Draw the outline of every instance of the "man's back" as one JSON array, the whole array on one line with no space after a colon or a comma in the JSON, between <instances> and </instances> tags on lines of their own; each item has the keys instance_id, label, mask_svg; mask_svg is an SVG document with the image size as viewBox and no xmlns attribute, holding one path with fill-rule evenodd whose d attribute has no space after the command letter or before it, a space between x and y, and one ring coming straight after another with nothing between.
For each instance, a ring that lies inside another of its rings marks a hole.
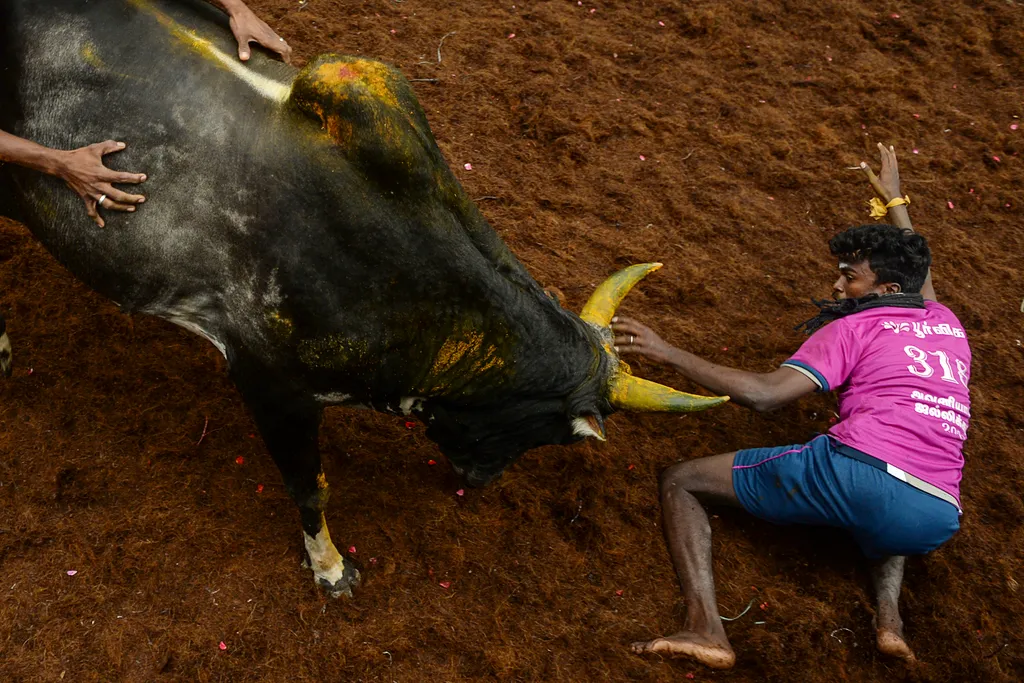
<instances>
[{"instance_id":1,"label":"man's back","mask_svg":"<svg viewBox=\"0 0 1024 683\"><path fill-rule=\"evenodd\" d=\"M786 364L810 375L825 390L839 391L840 420L829 433L841 442L917 476L959 499L959 483L963 464L962 447L970 417L969 383L971 352L961 323L948 308L935 301L925 301L925 309L883 307L872 309L842 318L817 331Z\"/></svg>"}]
</instances>

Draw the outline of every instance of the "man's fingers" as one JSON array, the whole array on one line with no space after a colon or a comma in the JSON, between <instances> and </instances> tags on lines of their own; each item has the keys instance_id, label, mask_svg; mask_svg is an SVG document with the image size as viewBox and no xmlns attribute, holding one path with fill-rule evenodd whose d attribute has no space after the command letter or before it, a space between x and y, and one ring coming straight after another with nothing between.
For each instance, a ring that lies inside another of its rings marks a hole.
<instances>
[{"instance_id":1,"label":"man's fingers","mask_svg":"<svg viewBox=\"0 0 1024 683\"><path fill-rule=\"evenodd\" d=\"M145 197L142 195L130 194L122 191L110 185L100 187L104 194L112 201L128 205L141 203L145 201ZM105 208L105 206L100 208Z\"/></svg>"},{"instance_id":2,"label":"man's fingers","mask_svg":"<svg viewBox=\"0 0 1024 683\"><path fill-rule=\"evenodd\" d=\"M254 38L247 36L243 39L239 39L238 44L238 56L241 61L248 61L251 54L249 44Z\"/></svg>"},{"instance_id":3,"label":"man's fingers","mask_svg":"<svg viewBox=\"0 0 1024 683\"><path fill-rule=\"evenodd\" d=\"M93 219L100 229L104 227L104 222L97 210L95 201L91 199L86 199L85 201L86 211L89 217Z\"/></svg>"},{"instance_id":4,"label":"man's fingers","mask_svg":"<svg viewBox=\"0 0 1024 683\"><path fill-rule=\"evenodd\" d=\"M147 178L146 174L137 173L132 173L111 171L111 172L105 180L111 183L123 183L136 184L144 182Z\"/></svg>"},{"instance_id":5,"label":"man's fingers","mask_svg":"<svg viewBox=\"0 0 1024 683\"><path fill-rule=\"evenodd\" d=\"M125 143L112 140L107 140L96 145L101 155L105 155L125 149Z\"/></svg>"},{"instance_id":6,"label":"man's fingers","mask_svg":"<svg viewBox=\"0 0 1024 683\"><path fill-rule=\"evenodd\" d=\"M288 43L282 38L276 37L279 45L276 51L280 54L283 61L287 64L291 64L292 49Z\"/></svg>"},{"instance_id":7,"label":"man's fingers","mask_svg":"<svg viewBox=\"0 0 1024 683\"><path fill-rule=\"evenodd\" d=\"M116 202L108 197L105 200L102 208L106 210L113 210L125 212L133 212L137 209L135 205L126 203Z\"/></svg>"},{"instance_id":8,"label":"man's fingers","mask_svg":"<svg viewBox=\"0 0 1024 683\"><path fill-rule=\"evenodd\" d=\"M861 162L861 169L865 174L876 193L881 197L886 198L886 193L878 178L870 167L865 162Z\"/></svg>"}]
</instances>

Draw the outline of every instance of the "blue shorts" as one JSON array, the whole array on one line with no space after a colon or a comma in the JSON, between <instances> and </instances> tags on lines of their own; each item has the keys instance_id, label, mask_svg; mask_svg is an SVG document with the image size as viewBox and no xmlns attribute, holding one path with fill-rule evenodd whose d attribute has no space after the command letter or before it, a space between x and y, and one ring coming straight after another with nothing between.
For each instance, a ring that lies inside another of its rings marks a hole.
<instances>
[{"instance_id":1,"label":"blue shorts","mask_svg":"<svg viewBox=\"0 0 1024 683\"><path fill-rule=\"evenodd\" d=\"M959 512L955 506L893 477L884 471L837 452L828 435L820 435L806 444L741 450L736 453L733 468L733 486L741 505L754 516L779 524L808 524L842 528L851 532L866 555L873 558L895 555L919 555L932 551L953 536L959 528Z\"/></svg>"}]
</instances>

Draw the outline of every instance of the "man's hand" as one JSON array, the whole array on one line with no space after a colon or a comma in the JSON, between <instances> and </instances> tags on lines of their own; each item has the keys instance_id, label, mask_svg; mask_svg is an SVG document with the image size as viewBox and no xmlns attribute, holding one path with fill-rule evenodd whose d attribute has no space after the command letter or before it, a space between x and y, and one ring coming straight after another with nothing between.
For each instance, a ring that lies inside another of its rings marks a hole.
<instances>
[{"instance_id":1,"label":"man's hand","mask_svg":"<svg viewBox=\"0 0 1024 683\"><path fill-rule=\"evenodd\" d=\"M901 196L898 166L893 146L886 148L882 143L878 143L881 159L881 169L877 178L868 164L862 161L859 166L864 172L877 194L887 203L896 197Z\"/></svg>"},{"instance_id":2,"label":"man's hand","mask_svg":"<svg viewBox=\"0 0 1024 683\"><path fill-rule=\"evenodd\" d=\"M627 317L614 317L611 328L615 334L614 342L616 351L621 355L632 354L638 354L660 363L670 363L672 354L675 349L663 340L651 329L635 320Z\"/></svg>"},{"instance_id":3,"label":"man's hand","mask_svg":"<svg viewBox=\"0 0 1024 683\"><path fill-rule=\"evenodd\" d=\"M223 0L221 3L230 16L230 26L238 42L238 56L243 61L247 61L251 54L249 44L255 42L267 49L280 55L283 61L290 64L291 60L292 49L285 40L277 35L265 22L260 19L240 0Z\"/></svg>"},{"instance_id":4,"label":"man's hand","mask_svg":"<svg viewBox=\"0 0 1024 683\"><path fill-rule=\"evenodd\" d=\"M64 152L57 152L57 162L54 175L61 178L82 198L88 214L100 228L104 227L104 220L97 209L102 209L134 212L137 205L145 201L144 196L126 193L114 187L112 183L140 183L146 180L145 174L118 172L104 166L102 156L125 149L125 143L109 140L75 150Z\"/></svg>"}]
</instances>

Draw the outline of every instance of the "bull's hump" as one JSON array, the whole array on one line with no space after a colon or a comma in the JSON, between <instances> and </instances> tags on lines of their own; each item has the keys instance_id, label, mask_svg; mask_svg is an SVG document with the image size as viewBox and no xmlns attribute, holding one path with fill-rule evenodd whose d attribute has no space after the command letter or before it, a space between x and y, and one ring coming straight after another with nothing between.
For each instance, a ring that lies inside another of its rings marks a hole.
<instances>
[{"instance_id":1,"label":"bull's hump","mask_svg":"<svg viewBox=\"0 0 1024 683\"><path fill-rule=\"evenodd\" d=\"M407 191L416 185L415 178L425 187L437 187L433 177L444 165L423 112L408 82L398 70L382 62L358 57L328 54L319 57L300 72L293 82L289 100L290 105L314 121L351 163L368 177Z\"/></svg>"}]
</instances>

